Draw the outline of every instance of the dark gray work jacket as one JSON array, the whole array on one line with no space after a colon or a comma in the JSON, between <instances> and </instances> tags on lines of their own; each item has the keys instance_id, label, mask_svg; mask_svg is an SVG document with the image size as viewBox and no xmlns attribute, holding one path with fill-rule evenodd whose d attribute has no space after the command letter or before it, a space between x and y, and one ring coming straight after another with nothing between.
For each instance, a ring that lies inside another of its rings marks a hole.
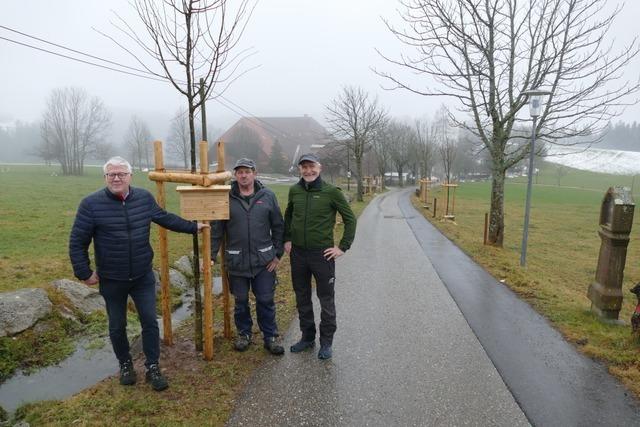
<instances>
[{"instance_id":1,"label":"dark gray work jacket","mask_svg":"<svg viewBox=\"0 0 640 427\"><path fill-rule=\"evenodd\" d=\"M276 257L281 258L284 251L283 244L284 224L282 215L275 194L256 180L254 184L255 192L249 203L241 196L237 182L233 182L230 194L230 220L212 221L211 242L212 259L216 257L223 237L226 237L225 264L230 275L246 277L255 277L272 260Z\"/></svg>"}]
</instances>

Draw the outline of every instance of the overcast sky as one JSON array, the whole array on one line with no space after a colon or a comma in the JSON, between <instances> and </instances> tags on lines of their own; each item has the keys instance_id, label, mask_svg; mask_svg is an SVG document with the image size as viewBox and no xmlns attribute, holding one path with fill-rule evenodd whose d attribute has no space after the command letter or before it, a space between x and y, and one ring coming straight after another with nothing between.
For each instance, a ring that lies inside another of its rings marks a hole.
<instances>
[{"instance_id":1,"label":"overcast sky","mask_svg":"<svg viewBox=\"0 0 640 427\"><path fill-rule=\"evenodd\" d=\"M263 0L257 6L243 38L243 45L254 49L256 53L246 62L246 66L260 66L235 82L224 95L254 116L299 116L306 114L324 122L324 108L339 92L342 85L357 85L378 96L381 103L395 117L416 117L432 114L443 101L437 98L427 98L401 91L386 91L379 87L385 83L369 69L395 70L374 51L376 47L393 56L403 48L382 23L381 16L394 19L397 2L392 0ZM183 98L167 84L119 74L87 65L77 63L0 40L0 123L14 120L37 121L43 113L45 98L52 89L63 86L79 86L103 99L110 109L168 121L178 107L184 104ZM138 20L125 0L3 0L0 9L0 24L85 52L131 65L137 65L109 40L94 31L93 26L112 35L118 31L110 24L115 10L135 26ZM620 32L615 35L618 47L639 34L640 2L634 1L628 3L614 27ZM239 114L211 101L206 108L211 126L226 128L239 118ZM628 108L622 119L640 121L640 106ZM626 73L632 78L640 76L640 61L638 57ZM1 28L0 36L33 43Z\"/></svg>"}]
</instances>

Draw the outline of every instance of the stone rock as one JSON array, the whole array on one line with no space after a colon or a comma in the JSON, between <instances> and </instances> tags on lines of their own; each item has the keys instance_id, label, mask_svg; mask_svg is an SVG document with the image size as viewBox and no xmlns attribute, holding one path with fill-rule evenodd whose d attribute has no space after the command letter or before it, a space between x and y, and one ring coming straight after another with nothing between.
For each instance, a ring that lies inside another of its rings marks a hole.
<instances>
[{"instance_id":1,"label":"stone rock","mask_svg":"<svg viewBox=\"0 0 640 427\"><path fill-rule=\"evenodd\" d=\"M89 314L95 311L105 309L105 304L102 296L100 295L97 287L90 287L82 283L64 279L53 281L52 284L53 288L63 293L77 309L86 314Z\"/></svg>"},{"instance_id":2,"label":"stone rock","mask_svg":"<svg viewBox=\"0 0 640 427\"><path fill-rule=\"evenodd\" d=\"M175 287L183 291L191 287L191 281L186 275L179 271L175 269L169 268L169 280L170 286ZM161 285L159 273L158 271L154 270L154 274L156 282L156 288L159 292Z\"/></svg>"},{"instance_id":3,"label":"stone rock","mask_svg":"<svg viewBox=\"0 0 640 427\"><path fill-rule=\"evenodd\" d=\"M11 292L0 293L0 337L17 334L33 326L37 321L51 313L52 305L45 290L40 288L29 288Z\"/></svg>"},{"instance_id":4,"label":"stone rock","mask_svg":"<svg viewBox=\"0 0 640 427\"><path fill-rule=\"evenodd\" d=\"M173 269L169 269L169 279L171 286L177 287L183 291L190 287L191 287L191 283L189 279L184 274L177 270Z\"/></svg>"},{"instance_id":5,"label":"stone rock","mask_svg":"<svg viewBox=\"0 0 640 427\"><path fill-rule=\"evenodd\" d=\"M183 274L188 277L192 277L193 275L193 266L190 257L189 257L185 255L180 258L174 263L174 267Z\"/></svg>"}]
</instances>

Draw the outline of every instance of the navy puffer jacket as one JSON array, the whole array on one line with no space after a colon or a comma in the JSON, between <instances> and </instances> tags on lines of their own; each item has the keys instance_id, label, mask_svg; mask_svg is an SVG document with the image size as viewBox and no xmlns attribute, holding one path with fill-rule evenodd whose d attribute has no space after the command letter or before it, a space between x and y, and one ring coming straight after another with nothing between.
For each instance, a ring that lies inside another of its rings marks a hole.
<instances>
[{"instance_id":1,"label":"navy puffer jacket","mask_svg":"<svg viewBox=\"0 0 640 427\"><path fill-rule=\"evenodd\" d=\"M173 231L192 234L197 232L197 225L168 212L159 207L151 193L144 189L131 187L125 202L105 188L94 193L81 200L71 232L69 244L69 253L75 276L82 281L88 279L92 273L88 251L89 245L93 239L97 273L100 278L123 281L133 280L145 275L152 269L153 251L149 242L151 221Z\"/></svg>"}]
</instances>

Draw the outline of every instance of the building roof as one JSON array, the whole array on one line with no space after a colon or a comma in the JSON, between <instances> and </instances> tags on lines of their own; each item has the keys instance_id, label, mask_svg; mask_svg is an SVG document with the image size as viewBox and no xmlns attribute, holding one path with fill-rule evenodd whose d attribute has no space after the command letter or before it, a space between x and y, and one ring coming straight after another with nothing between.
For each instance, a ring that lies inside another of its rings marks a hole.
<instances>
[{"instance_id":1,"label":"building roof","mask_svg":"<svg viewBox=\"0 0 640 427\"><path fill-rule=\"evenodd\" d=\"M294 156L309 152L314 152L326 144L329 139L326 129L310 116L305 115L300 117L244 117L240 119L222 135L221 139L230 145L240 141L236 140L243 135L243 129L250 129L257 135L264 156L269 157L276 140L281 146L284 154L290 163L295 163Z\"/></svg>"}]
</instances>

